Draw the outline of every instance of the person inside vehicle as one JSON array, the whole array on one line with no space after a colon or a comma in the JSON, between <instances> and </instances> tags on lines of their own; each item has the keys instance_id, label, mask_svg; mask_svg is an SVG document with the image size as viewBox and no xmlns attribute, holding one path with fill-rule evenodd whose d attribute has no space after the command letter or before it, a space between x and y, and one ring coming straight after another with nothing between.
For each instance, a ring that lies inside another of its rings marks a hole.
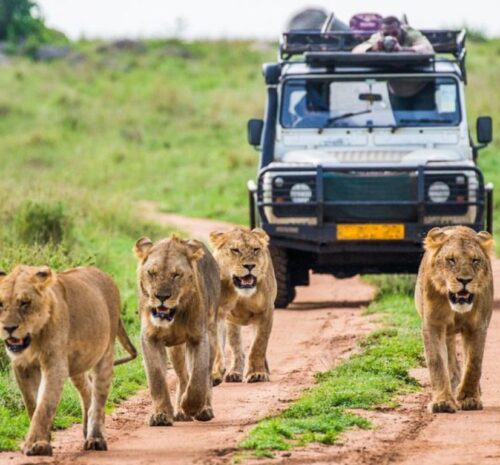
<instances>
[{"instance_id":1,"label":"person inside vehicle","mask_svg":"<svg viewBox=\"0 0 500 465\"><path fill-rule=\"evenodd\" d=\"M421 32L401 23L399 19L393 16L389 16L383 19L380 30L371 36L370 39L356 46L352 51L354 53L377 52L411 52L425 54L434 54L434 50L430 42Z\"/></svg>"}]
</instances>

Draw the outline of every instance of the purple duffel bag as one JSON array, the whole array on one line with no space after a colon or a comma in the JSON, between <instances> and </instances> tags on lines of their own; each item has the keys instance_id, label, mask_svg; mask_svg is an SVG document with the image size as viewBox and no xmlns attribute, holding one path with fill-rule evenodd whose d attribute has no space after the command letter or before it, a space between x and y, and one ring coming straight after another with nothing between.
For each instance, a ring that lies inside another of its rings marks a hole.
<instances>
[{"instance_id":1,"label":"purple duffel bag","mask_svg":"<svg viewBox=\"0 0 500 465\"><path fill-rule=\"evenodd\" d=\"M350 29L354 31L371 32L375 32L379 30L382 24L383 17L376 13L361 13L355 15L350 18L349 25Z\"/></svg>"}]
</instances>

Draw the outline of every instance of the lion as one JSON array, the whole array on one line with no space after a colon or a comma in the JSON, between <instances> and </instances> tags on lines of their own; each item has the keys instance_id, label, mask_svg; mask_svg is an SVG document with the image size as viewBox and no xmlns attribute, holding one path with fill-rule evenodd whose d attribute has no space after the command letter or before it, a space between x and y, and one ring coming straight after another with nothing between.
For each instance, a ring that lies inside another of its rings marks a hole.
<instances>
[{"instance_id":1,"label":"lion","mask_svg":"<svg viewBox=\"0 0 500 465\"><path fill-rule=\"evenodd\" d=\"M463 410L482 410L480 382L483 355L487 330L492 313L493 297L493 282L491 265L489 256L493 253L494 241L491 235L485 231L477 233L467 226L432 228L424 241L425 251L418 274L415 293L416 308L423 321L422 330L426 359L430 374L432 391L432 399L428 409L434 413L444 412L453 413L459 408ZM465 353L464 373L462 377L456 352L455 341L457 332L461 334Z\"/></svg>"},{"instance_id":2,"label":"lion","mask_svg":"<svg viewBox=\"0 0 500 465\"><path fill-rule=\"evenodd\" d=\"M0 332L31 422L23 447L25 455L52 455L51 430L53 420L65 381L69 376L80 394L83 416L84 450L107 450L104 432L105 406L112 380L114 342L116 337L131 356L115 361L115 365L136 358L137 352L127 335L120 317L120 297L118 288L110 277L98 269L91 267L81 267L57 273L48 267L38 267L19 265L10 274L2 273L0 277Z\"/></svg>"},{"instance_id":3,"label":"lion","mask_svg":"<svg viewBox=\"0 0 500 465\"><path fill-rule=\"evenodd\" d=\"M276 280L268 246L269 238L261 228L251 230L235 228L226 232L215 231L210 234L210 241L214 247L214 256L220 268L222 289L219 320L219 344L214 369L214 383L216 384L224 378L226 382L240 382L244 379L248 383L269 381L269 369L266 357L266 353L273 322L274 303L277 292ZM245 360L241 339L241 325L254 325L255 333L244 372ZM226 370L224 352L225 328L227 332L232 356L230 371L224 376Z\"/></svg>"},{"instance_id":4,"label":"lion","mask_svg":"<svg viewBox=\"0 0 500 465\"><path fill-rule=\"evenodd\" d=\"M150 426L171 426L174 421L190 421L193 417L200 421L208 421L214 418L211 401L212 395L211 373L217 342L217 313L220 297L219 269L211 253L202 243L194 240L185 241L173 236L154 243L145 237L138 240L134 249L138 264L137 274L141 325L141 340L149 388L153 404L153 411L149 420ZM177 376L176 411L174 412L167 387L165 346ZM186 366L186 351L188 360L189 372Z\"/></svg>"}]
</instances>

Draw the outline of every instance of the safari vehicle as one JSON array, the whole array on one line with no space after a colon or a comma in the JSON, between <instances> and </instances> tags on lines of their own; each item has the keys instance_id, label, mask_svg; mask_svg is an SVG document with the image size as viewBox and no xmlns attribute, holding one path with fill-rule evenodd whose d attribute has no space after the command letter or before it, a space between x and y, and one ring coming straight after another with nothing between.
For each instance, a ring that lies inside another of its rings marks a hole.
<instances>
[{"instance_id":1,"label":"safari vehicle","mask_svg":"<svg viewBox=\"0 0 500 465\"><path fill-rule=\"evenodd\" d=\"M248 140L261 151L257 182L249 181L250 222L253 227L257 222L270 236L271 251L279 288L276 306L285 308L295 297L295 285L309 285L310 271L331 274L342 279L360 273L416 273L421 258L423 236L434 226L463 224L477 230L492 229L492 185L485 185L483 175L476 163L479 151L492 140L492 121L490 117L477 118L477 145L473 142L468 125L464 90L467 80L465 61L465 30L428 30L423 32L433 45L436 55L409 53L350 53L353 47L367 38L367 32L333 32L301 31L284 33L280 45L278 62L264 65L263 72L267 89L267 103L264 120L251 119L248 124Z\"/></svg>"}]
</instances>

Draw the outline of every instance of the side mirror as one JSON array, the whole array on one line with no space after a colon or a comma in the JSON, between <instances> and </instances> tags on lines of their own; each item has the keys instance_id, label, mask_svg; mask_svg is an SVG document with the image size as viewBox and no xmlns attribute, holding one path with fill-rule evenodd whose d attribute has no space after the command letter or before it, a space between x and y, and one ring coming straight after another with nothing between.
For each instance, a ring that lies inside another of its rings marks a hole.
<instances>
[{"instance_id":1,"label":"side mirror","mask_svg":"<svg viewBox=\"0 0 500 465\"><path fill-rule=\"evenodd\" d=\"M492 142L493 138L492 118L488 116L482 116L477 119L477 124L476 128L477 134L477 138L478 142L484 146Z\"/></svg>"},{"instance_id":2,"label":"side mirror","mask_svg":"<svg viewBox=\"0 0 500 465\"><path fill-rule=\"evenodd\" d=\"M261 144L261 140L264 124L263 120L259 119L249 119L247 126L247 133L248 143L254 146L258 146Z\"/></svg>"}]
</instances>

